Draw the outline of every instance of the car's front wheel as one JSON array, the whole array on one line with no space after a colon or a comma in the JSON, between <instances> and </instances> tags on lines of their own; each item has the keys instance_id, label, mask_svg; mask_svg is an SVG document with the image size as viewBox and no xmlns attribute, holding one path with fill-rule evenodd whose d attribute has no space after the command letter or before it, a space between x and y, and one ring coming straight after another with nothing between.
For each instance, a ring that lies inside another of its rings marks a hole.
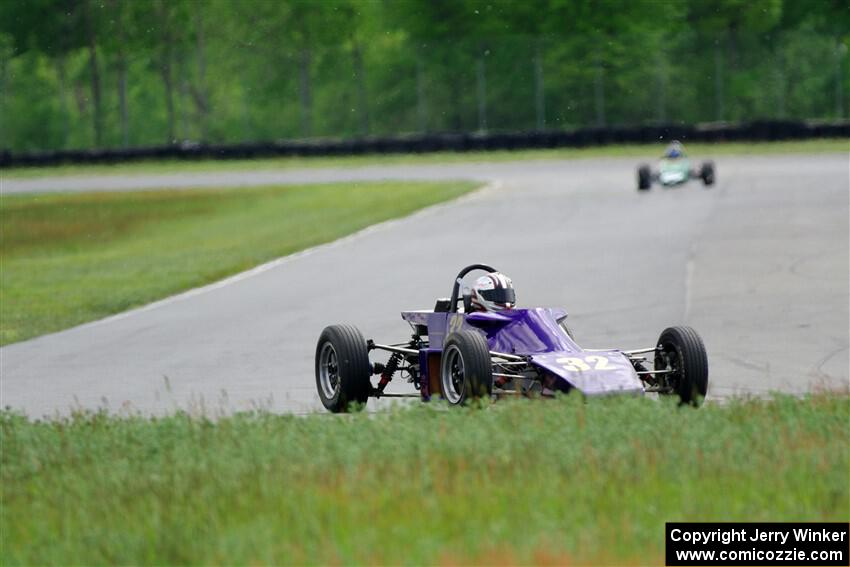
<instances>
[{"instance_id":1,"label":"car's front wheel","mask_svg":"<svg viewBox=\"0 0 850 567\"><path fill-rule=\"evenodd\" d=\"M493 386L493 379L490 352L485 338L478 331L460 331L451 334L445 342L441 362L441 389L443 398L452 405L465 405L470 399L487 398L492 394Z\"/></svg>"},{"instance_id":2,"label":"car's front wheel","mask_svg":"<svg viewBox=\"0 0 850 567\"><path fill-rule=\"evenodd\" d=\"M638 170L638 190L642 190L641 191L650 189L651 184L652 180L652 176L650 168L646 165L641 165Z\"/></svg>"},{"instance_id":3,"label":"car's front wheel","mask_svg":"<svg viewBox=\"0 0 850 567\"><path fill-rule=\"evenodd\" d=\"M693 328L685 326L678 326L665 329L659 337L655 354L655 371L665 371L656 375L659 381L667 385L670 389L669 393L678 395L681 403L696 406L700 405L707 392L708 380L708 362L704 343Z\"/></svg>"},{"instance_id":4,"label":"car's front wheel","mask_svg":"<svg viewBox=\"0 0 850 567\"><path fill-rule=\"evenodd\" d=\"M315 369L318 394L325 408L335 413L348 412L355 402L360 409L366 403L372 388L370 380L370 367L366 340L356 327L349 325L334 325L326 327L322 332L317 345L315 359Z\"/></svg>"},{"instance_id":5,"label":"car's front wheel","mask_svg":"<svg viewBox=\"0 0 850 567\"><path fill-rule=\"evenodd\" d=\"M715 176L714 165L712 161L708 161L703 163L701 168L700 175L702 179L705 186L712 186L715 182Z\"/></svg>"}]
</instances>

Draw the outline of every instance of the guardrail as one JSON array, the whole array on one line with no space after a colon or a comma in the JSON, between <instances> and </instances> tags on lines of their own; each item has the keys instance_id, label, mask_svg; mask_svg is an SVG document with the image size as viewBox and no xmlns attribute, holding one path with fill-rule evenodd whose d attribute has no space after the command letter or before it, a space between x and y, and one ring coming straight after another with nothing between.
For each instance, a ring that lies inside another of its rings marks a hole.
<instances>
[{"instance_id":1,"label":"guardrail","mask_svg":"<svg viewBox=\"0 0 850 567\"><path fill-rule=\"evenodd\" d=\"M331 156L398 153L463 152L493 150L513 150L542 148L583 147L631 143L662 143L676 138L685 142L770 141L822 138L850 138L850 122L757 121L743 124L707 123L692 125L673 125L591 128L521 132L463 133L424 134L379 138L302 140L209 145L189 142L162 146L104 149L63 150L15 153L0 150L0 168L70 164L114 163L156 159L196 160L201 159L243 159L286 156Z\"/></svg>"}]
</instances>

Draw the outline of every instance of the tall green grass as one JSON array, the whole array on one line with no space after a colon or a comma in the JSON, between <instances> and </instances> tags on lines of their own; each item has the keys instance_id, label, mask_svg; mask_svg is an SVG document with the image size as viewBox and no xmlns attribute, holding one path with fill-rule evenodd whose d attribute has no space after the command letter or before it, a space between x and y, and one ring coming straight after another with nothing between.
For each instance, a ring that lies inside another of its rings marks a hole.
<instances>
[{"instance_id":1,"label":"tall green grass","mask_svg":"<svg viewBox=\"0 0 850 567\"><path fill-rule=\"evenodd\" d=\"M2 442L0 557L3 564L329 564L380 563L397 564L662 563L665 521L846 521L850 512L848 497L849 397L820 394L803 399L738 400L697 410L636 398L499 402L489 408L448 411L433 403L379 414L291 416L261 413L210 420L183 414L160 418L126 417L86 414L56 421L33 422L11 412L0 415Z\"/></svg>"},{"instance_id":2,"label":"tall green grass","mask_svg":"<svg viewBox=\"0 0 850 567\"><path fill-rule=\"evenodd\" d=\"M476 183L374 182L230 189L121 192L78 194L4 195L0 199L0 344L7 344L109 315L230 275L278 257L340 237L380 221L408 214L423 207L458 196L473 189Z\"/></svg>"}]
</instances>

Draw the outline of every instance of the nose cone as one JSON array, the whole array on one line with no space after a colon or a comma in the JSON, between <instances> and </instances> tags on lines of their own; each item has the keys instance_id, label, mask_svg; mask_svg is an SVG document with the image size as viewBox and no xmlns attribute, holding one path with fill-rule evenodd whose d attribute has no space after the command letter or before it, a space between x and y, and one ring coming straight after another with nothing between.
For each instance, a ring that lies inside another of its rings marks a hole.
<instances>
[{"instance_id":1,"label":"nose cone","mask_svg":"<svg viewBox=\"0 0 850 567\"><path fill-rule=\"evenodd\" d=\"M570 386L589 396L612 394L644 394L644 386L631 363L623 354L617 351L582 351L578 353L560 352L552 352L532 355L532 362L567 382Z\"/></svg>"}]
</instances>

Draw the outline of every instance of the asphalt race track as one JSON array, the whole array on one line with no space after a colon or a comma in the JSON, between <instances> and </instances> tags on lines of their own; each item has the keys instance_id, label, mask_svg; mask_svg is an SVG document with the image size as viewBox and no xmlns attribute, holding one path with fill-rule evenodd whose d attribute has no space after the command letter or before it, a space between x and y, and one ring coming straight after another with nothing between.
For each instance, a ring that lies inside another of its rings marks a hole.
<instances>
[{"instance_id":1,"label":"asphalt race track","mask_svg":"<svg viewBox=\"0 0 850 567\"><path fill-rule=\"evenodd\" d=\"M513 277L520 304L565 306L578 341L588 348L634 348L652 346L665 325L692 324L705 339L710 361L710 398L775 390L797 393L819 388L848 388L850 269L849 219L850 155L826 154L813 156L717 157L718 185L708 190L695 181L679 189L635 191L635 159L612 159L295 170L3 181L2 192L207 186L379 179L478 179L491 183L485 190L210 286L122 315L0 349L2 403L38 416L82 407L162 413L178 407L213 412L268 407L276 411L308 412L321 408L315 390L313 359L316 340L324 325L341 322L357 323L366 335L387 343L405 340L410 331L398 314L404 308L431 308L436 297L448 296L454 275L463 264L490 263Z\"/></svg>"}]
</instances>

